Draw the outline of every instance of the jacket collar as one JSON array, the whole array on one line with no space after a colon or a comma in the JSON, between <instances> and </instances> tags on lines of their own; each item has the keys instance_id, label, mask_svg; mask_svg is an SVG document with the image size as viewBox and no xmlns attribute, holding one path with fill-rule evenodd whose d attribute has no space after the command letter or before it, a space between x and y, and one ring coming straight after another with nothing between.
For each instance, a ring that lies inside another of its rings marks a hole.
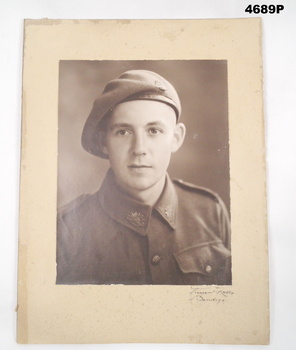
<instances>
[{"instance_id":1,"label":"jacket collar","mask_svg":"<svg viewBox=\"0 0 296 350\"><path fill-rule=\"evenodd\" d=\"M166 181L164 189L159 199L153 208L147 205L141 203L125 195L117 186L112 170L110 168L99 191L99 200L101 205L104 210L111 218L133 230L143 235L146 235L152 210L155 209L170 227L174 229L176 225L177 196L173 185L168 175L166 177Z\"/></svg>"},{"instance_id":2,"label":"jacket collar","mask_svg":"<svg viewBox=\"0 0 296 350\"><path fill-rule=\"evenodd\" d=\"M159 199L155 205L154 208L171 227L173 229L177 228L176 227L177 208L178 200L176 192L173 184L169 177L168 173L166 176L166 180L164 189Z\"/></svg>"}]
</instances>

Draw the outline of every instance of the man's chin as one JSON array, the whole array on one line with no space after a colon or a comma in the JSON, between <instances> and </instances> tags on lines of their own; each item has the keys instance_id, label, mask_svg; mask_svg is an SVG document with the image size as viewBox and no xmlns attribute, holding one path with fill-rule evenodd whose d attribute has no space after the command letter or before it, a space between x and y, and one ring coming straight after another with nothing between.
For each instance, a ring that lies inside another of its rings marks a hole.
<instances>
[{"instance_id":1,"label":"man's chin","mask_svg":"<svg viewBox=\"0 0 296 350\"><path fill-rule=\"evenodd\" d=\"M128 193L137 195L142 193L143 192L147 192L155 187L158 182L159 181L154 182L150 180L144 179L135 179L135 181L131 181L131 182L119 185L124 191Z\"/></svg>"},{"instance_id":2,"label":"man's chin","mask_svg":"<svg viewBox=\"0 0 296 350\"><path fill-rule=\"evenodd\" d=\"M147 181L135 181L127 186L132 191L139 192L146 191L153 187L154 185L154 183L151 183Z\"/></svg>"}]
</instances>

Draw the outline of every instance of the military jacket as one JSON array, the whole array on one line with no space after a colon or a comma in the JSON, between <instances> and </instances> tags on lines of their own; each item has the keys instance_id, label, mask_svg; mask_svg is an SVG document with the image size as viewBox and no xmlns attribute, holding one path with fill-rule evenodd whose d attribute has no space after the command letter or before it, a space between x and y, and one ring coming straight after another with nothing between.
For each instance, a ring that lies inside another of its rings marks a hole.
<instances>
[{"instance_id":1,"label":"military jacket","mask_svg":"<svg viewBox=\"0 0 296 350\"><path fill-rule=\"evenodd\" d=\"M229 221L227 212L221 199L211 191L177 180L172 181L167 176L164 190L157 203L152 207L140 203L126 196L116 185L112 171L110 169L98 193L90 195L83 195L64 207L58 214L57 229L57 284L143 284L190 285L224 285L231 284L231 262Z\"/></svg>"}]
</instances>

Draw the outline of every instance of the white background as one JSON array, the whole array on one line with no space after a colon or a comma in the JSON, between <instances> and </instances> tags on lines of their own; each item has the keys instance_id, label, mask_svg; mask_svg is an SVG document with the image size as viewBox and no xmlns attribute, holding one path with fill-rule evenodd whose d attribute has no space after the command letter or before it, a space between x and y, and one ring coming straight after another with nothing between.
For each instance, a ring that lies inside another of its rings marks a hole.
<instances>
[{"instance_id":1,"label":"white background","mask_svg":"<svg viewBox=\"0 0 296 350\"><path fill-rule=\"evenodd\" d=\"M231 0L68 0L0 0L0 154L1 158L0 205L1 221L0 248L0 349L18 349L24 346L16 344L16 314L14 310L16 305L17 279L18 206L21 118L21 105L23 22L24 18L38 19L42 18L109 19L165 19L232 18L251 17L244 10L248 4L282 4L286 8L279 14L270 14L260 15L263 19L263 48L264 88L266 128L269 243L270 277L271 343L266 349L296 349L296 265L295 261L296 233L296 66L296 0L257 1ZM51 348L56 349L138 349L232 349L238 346L157 344L122 345L27 345L26 349L35 350ZM242 349L256 349L260 346L239 346Z\"/></svg>"}]
</instances>

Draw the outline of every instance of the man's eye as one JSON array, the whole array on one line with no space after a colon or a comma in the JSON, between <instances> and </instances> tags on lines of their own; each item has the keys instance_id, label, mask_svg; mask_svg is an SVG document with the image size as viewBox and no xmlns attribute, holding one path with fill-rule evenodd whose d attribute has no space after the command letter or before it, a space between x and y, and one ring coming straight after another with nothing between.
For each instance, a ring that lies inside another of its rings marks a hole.
<instances>
[{"instance_id":1,"label":"man's eye","mask_svg":"<svg viewBox=\"0 0 296 350\"><path fill-rule=\"evenodd\" d=\"M129 130L121 129L122 130L117 130L116 133L116 135L123 136L125 136L131 133L130 132Z\"/></svg>"},{"instance_id":2,"label":"man's eye","mask_svg":"<svg viewBox=\"0 0 296 350\"><path fill-rule=\"evenodd\" d=\"M161 129L154 128L150 128L148 131L149 134L154 135L156 135L163 132L162 131Z\"/></svg>"}]
</instances>

